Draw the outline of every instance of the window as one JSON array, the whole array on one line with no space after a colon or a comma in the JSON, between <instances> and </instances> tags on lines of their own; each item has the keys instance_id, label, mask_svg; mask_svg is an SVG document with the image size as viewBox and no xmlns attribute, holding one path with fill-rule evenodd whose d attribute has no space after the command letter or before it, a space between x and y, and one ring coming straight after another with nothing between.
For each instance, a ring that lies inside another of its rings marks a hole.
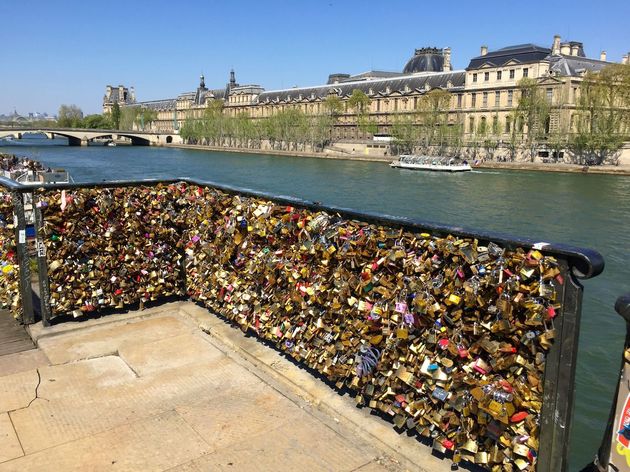
<instances>
[{"instance_id":1,"label":"window","mask_svg":"<svg viewBox=\"0 0 630 472\"><path fill-rule=\"evenodd\" d=\"M497 71L497 75L496 77L497 81L500 81L502 78L502 71Z\"/></svg>"},{"instance_id":2,"label":"window","mask_svg":"<svg viewBox=\"0 0 630 472\"><path fill-rule=\"evenodd\" d=\"M485 82L489 81L490 72L489 74L489 72L485 72L484 75L484 81L487 81Z\"/></svg>"},{"instance_id":3,"label":"window","mask_svg":"<svg viewBox=\"0 0 630 472\"><path fill-rule=\"evenodd\" d=\"M498 120L498 116L495 115L493 118L492 125L492 130L493 134L496 134L498 132L499 128Z\"/></svg>"},{"instance_id":4,"label":"window","mask_svg":"<svg viewBox=\"0 0 630 472\"><path fill-rule=\"evenodd\" d=\"M483 96L482 107L486 108L487 106L488 108L488 92L483 92Z\"/></svg>"},{"instance_id":5,"label":"window","mask_svg":"<svg viewBox=\"0 0 630 472\"><path fill-rule=\"evenodd\" d=\"M510 133L511 131L511 117L509 116L506 117L505 129L506 133Z\"/></svg>"},{"instance_id":6,"label":"window","mask_svg":"<svg viewBox=\"0 0 630 472\"><path fill-rule=\"evenodd\" d=\"M507 105L510 107L514 106L513 105L513 97L514 91L512 90L508 90Z\"/></svg>"},{"instance_id":7,"label":"window","mask_svg":"<svg viewBox=\"0 0 630 472\"><path fill-rule=\"evenodd\" d=\"M514 79L515 77L515 70L513 69L512 68L509 72L509 77L510 79Z\"/></svg>"},{"instance_id":8,"label":"window","mask_svg":"<svg viewBox=\"0 0 630 472\"><path fill-rule=\"evenodd\" d=\"M470 133L474 133L474 117L470 117L469 120L469 131Z\"/></svg>"},{"instance_id":9,"label":"window","mask_svg":"<svg viewBox=\"0 0 630 472\"><path fill-rule=\"evenodd\" d=\"M398 111L398 99L395 99L393 100L394 104L394 111Z\"/></svg>"},{"instance_id":10,"label":"window","mask_svg":"<svg viewBox=\"0 0 630 472\"><path fill-rule=\"evenodd\" d=\"M546 91L546 98L549 103L551 103L553 99L553 89L551 88L547 88Z\"/></svg>"},{"instance_id":11,"label":"window","mask_svg":"<svg viewBox=\"0 0 630 472\"><path fill-rule=\"evenodd\" d=\"M476 107L476 93L472 93L471 96L471 107L474 108Z\"/></svg>"},{"instance_id":12,"label":"window","mask_svg":"<svg viewBox=\"0 0 630 472\"><path fill-rule=\"evenodd\" d=\"M477 73L473 73L472 77L472 81L475 82L477 82Z\"/></svg>"},{"instance_id":13,"label":"window","mask_svg":"<svg viewBox=\"0 0 630 472\"><path fill-rule=\"evenodd\" d=\"M458 94L457 97L457 108L462 108L462 94Z\"/></svg>"},{"instance_id":14,"label":"window","mask_svg":"<svg viewBox=\"0 0 630 472\"><path fill-rule=\"evenodd\" d=\"M500 105L500 98L501 92L499 91L495 91L495 107L499 107Z\"/></svg>"},{"instance_id":15,"label":"window","mask_svg":"<svg viewBox=\"0 0 630 472\"><path fill-rule=\"evenodd\" d=\"M523 68L523 77L528 77L528 68Z\"/></svg>"}]
</instances>

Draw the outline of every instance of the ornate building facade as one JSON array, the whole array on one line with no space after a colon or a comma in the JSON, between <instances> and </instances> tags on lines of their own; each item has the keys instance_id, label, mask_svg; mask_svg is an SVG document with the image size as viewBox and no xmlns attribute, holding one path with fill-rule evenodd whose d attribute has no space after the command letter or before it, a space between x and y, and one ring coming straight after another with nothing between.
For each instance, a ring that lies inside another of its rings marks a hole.
<instances>
[{"instance_id":1,"label":"ornate building facade","mask_svg":"<svg viewBox=\"0 0 630 472\"><path fill-rule=\"evenodd\" d=\"M449 124L459 123L467 136L472 137L482 128L495 126L507 138L514 125L522 129L523 123L513 122L513 110L518 106L520 95L518 84L524 78L534 79L544 92L552 108L547 128L559 127L563 120L570 123L571 110L575 109L579 85L587 72L600 70L608 64L604 51L597 60L585 57L582 42L564 42L555 35L551 47L523 44L490 51L482 45L480 55L471 59L465 70L452 70L450 49L423 48L416 50L401 72L371 71L355 75L341 73L331 74L326 84L277 90L266 90L259 85L241 85L236 82L234 71L230 72L230 80L223 88L207 89L203 75L196 90L171 99L137 102L132 89L108 87L102 109L109 112L115 100L122 106L136 106L154 109L158 117L151 125L152 130L163 132L177 132L188 118L200 118L214 100L222 101L224 113L235 115L244 113L254 119L268 117L282 110L297 108L308 114L324 114L324 101L332 94L338 96L344 105L334 129L333 138L337 140L351 140L371 138L370 134L360 129L356 115L347 103L354 90L362 90L370 99L368 114L380 133L386 134L390 132L394 116L415 112L421 97L431 90L440 89L450 92ZM622 58L622 63L629 63L627 55Z\"/></svg>"}]
</instances>

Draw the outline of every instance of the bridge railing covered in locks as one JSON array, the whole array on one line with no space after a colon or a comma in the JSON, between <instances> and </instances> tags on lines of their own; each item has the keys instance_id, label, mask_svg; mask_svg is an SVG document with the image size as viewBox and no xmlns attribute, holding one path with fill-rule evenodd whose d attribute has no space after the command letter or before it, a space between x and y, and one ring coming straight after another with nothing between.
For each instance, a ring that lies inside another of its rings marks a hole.
<instances>
[{"instance_id":1,"label":"bridge railing covered in locks","mask_svg":"<svg viewBox=\"0 0 630 472\"><path fill-rule=\"evenodd\" d=\"M184 293L333 381L354 393L358 403L390 417L398 428L412 430L433 441L433 447L456 461L467 461L494 470L565 470L567 460L582 289L576 278L596 276L603 268L603 258L594 251L510 238L372 214L364 214L202 182L188 180L180 182L128 182L81 185L45 185L36 191L39 256L43 298L42 310L45 321L60 314L90 312Z\"/></svg>"},{"instance_id":2,"label":"bridge railing covered in locks","mask_svg":"<svg viewBox=\"0 0 630 472\"><path fill-rule=\"evenodd\" d=\"M15 191L13 184L5 186L3 181L0 181L0 308L8 310L17 320L26 324L33 323L35 319L33 310L30 277L31 277L26 245L26 226L23 194Z\"/></svg>"}]
</instances>

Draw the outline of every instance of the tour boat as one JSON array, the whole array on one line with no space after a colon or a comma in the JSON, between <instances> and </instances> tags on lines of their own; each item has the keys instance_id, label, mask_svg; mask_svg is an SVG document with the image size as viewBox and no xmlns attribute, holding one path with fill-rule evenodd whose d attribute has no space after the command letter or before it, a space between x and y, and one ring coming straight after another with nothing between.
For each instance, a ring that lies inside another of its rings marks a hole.
<instances>
[{"instance_id":1,"label":"tour boat","mask_svg":"<svg viewBox=\"0 0 630 472\"><path fill-rule=\"evenodd\" d=\"M464 172L472 170L471 166L465 161L458 163L455 158L437 157L426 156L406 155L400 155L398 160L390 163L391 168L398 168L414 170L436 171L443 172Z\"/></svg>"}]
</instances>

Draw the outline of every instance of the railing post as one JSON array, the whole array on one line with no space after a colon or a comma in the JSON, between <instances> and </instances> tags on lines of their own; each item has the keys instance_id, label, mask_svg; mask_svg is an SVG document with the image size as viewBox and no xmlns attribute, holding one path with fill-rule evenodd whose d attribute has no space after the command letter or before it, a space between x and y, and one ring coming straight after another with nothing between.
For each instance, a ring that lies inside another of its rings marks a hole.
<instances>
[{"instance_id":1,"label":"railing post","mask_svg":"<svg viewBox=\"0 0 630 472\"><path fill-rule=\"evenodd\" d=\"M15 224L15 237L17 258L19 269L19 288L22 301L23 314L22 315L22 324L33 324L35 321L34 317L33 302L31 283L31 276L28 252L26 244L26 222L25 218L23 194L16 191L11 191L11 195L14 206Z\"/></svg>"},{"instance_id":2,"label":"railing post","mask_svg":"<svg viewBox=\"0 0 630 472\"><path fill-rule=\"evenodd\" d=\"M626 325L626 337L622 356L620 377L614 397L604 437L594 463L583 470L630 472L630 293L618 298L615 305L615 309L620 316L624 318Z\"/></svg>"},{"instance_id":3,"label":"railing post","mask_svg":"<svg viewBox=\"0 0 630 472\"><path fill-rule=\"evenodd\" d=\"M48 274L48 269L46 257L46 249L44 241L44 224L40 197L37 193L33 193L33 209L35 217L36 240L37 258L39 275L40 297L42 322L43 326L49 326L51 317L50 294L50 288Z\"/></svg>"}]
</instances>

